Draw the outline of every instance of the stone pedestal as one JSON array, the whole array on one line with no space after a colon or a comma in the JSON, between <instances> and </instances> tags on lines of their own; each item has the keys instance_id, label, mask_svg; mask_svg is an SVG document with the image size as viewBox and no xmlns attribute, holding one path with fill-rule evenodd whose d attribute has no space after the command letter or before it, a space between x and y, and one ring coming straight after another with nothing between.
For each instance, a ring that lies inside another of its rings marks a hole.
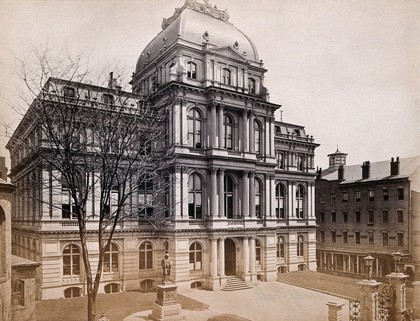
<instances>
[{"instance_id":1,"label":"stone pedestal","mask_svg":"<svg viewBox=\"0 0 420 321\"><path fill-rule=\"evenodd\" d=\"M342 321L342 308L344 304L338 304L334 302L329 302L327 303L328 309L328 321Z\"/></svg>"},{"instance_id":2,"label":"stone pedestal","mask_svg":"<svg viewBox=\"0 0 420 321\"><path fill-rule=\"evenodd\" d=\"M172 321L185 320L185 317L181 315L181 304L178 303L177 298L177 291L176 293L177 285L170 283L164 283L164 284L156 286L157 290L157 299L152 306L152 312L149 316L152 320L161 321Z\"/></svg>"},{"instance_id":3,"label":"stone pedestal","mask_svg":"<svg viewBox=\"0 0 420 321\"><path fill-rule=\"evenodd\" d=\"M420 281L415 281L414 283L413 281L414 291L414 300L413 304L414 310L414 317L416 320L420 320Z\"/></svg>"},{"instance_id":4,"label":"stone pedestal","mask_svg":"<svg viewBox=\"0 0 420 321\"><path fill-rule=\"evenodd\" d=\"M395 288L395 312L394 321L400 321L404 319L403 316L407 309L406 306L406 296L405 279L410 276L402 273L394 273L389 274L385 276L389 279L389 283Z\"/></svg>"},{"instance_id":5,"label":"stone pedestal","mask_svg":"<svg viewBox=\"0 0 420 321\"><path fill-rule=\"evenodd\" d=\"M378 291L379 287L382 283L378 282L374 280L363 280L357 284L361 285L360 310L360 314L361 318L360 319L364 321L376 321L376 302L378 295Z\"/></svg>"}]
</instances>

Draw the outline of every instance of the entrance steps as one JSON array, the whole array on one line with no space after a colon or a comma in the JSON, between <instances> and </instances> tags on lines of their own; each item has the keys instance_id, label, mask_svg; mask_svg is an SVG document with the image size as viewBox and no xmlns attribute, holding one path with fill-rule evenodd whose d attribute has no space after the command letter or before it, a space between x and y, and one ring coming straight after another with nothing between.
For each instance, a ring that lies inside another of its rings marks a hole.
<instances>
[{"instance_id":1,"label":"entrance steps","mask_svg":"<svg viewBox=\"0 0 420 321\"><path fill-rule=\"evenodd\" d=\"M252 288L252 285L245 283L245 281L235 276L228 276L226 279L226 285L220 290L227 291L235 291L239 290L248 289Z\"/></svg>"}]
</instances>

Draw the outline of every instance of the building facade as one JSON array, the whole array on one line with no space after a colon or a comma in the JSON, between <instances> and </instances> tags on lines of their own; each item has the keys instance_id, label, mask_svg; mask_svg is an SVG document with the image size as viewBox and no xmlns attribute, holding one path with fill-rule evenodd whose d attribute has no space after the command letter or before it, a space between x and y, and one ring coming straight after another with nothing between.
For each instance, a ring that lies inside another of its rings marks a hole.
<instances>
[{"instance_id":1,"label":"building facade","mask_svg":"<svg viewBox=\"0 0 420 321\"><path fill-rule=\"evenodd\" d=\"M160 264L165 252L169 253L172 264L170 280L185 288L198 287L215 290L227 288L229 278L240 279L247 287L259 281L275 281L279 273L298 270L316 270L316 241L314 152L317 145L312 136L307 135L303 126L274 121L274 112L281 106L269 102L267 90L264 86L265 69L251 40L229 22L227 12L197 1L187 0L183 7L177 9L172 17L163 20L162 30L141 53L131 82L133 93L124 93L128 105L135 109L141 96L146 98L151 109L169 106L170 115L166 125L167 143L174 148L176 156L169 179L171 187L165 196L169 205L165 211L167 223L156 231L137 218L125 221L117 230L107 251L100 292L109 292L151 288L162 279ZM63 187L59 181L27 190L30 176L33 182L48 178L48 172L33 159L17 140L39 144L39 137L35 137L24 118L8 145L12 159L11 177L16 187L13 226L13 243L15 254L42 263L37 273L38 298L46 299L85 295L84 278L77 224L69 214ZM61 93L68 92L68 88L88 105L95 99L95 103L105 103L118 89L63 82ZM95 244L87 240L94 261ZM83 89L89 91L89 95L82 94ZM25 195L32 192L38 195Z\"/></svg>"},{"instance_id":2,"label":"building facade","mask_svg":"<svg viewBox=\"0 0 420 321\"><path fill-rule=\"evenodd\" d=\"M346 154L338 151L329 155L330 165L328 169L318 172L316 183L316 215L319 226L317 232L317 263L319 271L341 275L357 277L365 276L367 272L363 258L370 254L375 258L373 266L373 274L377 279L394 271L395 265L392 254L397 251L401 252L400 270L409 275L411 280L419 280L420 276L420 226L418 218L420 205L418 199L420 176L420 157L405 158L401 159L397 158L390 161L372 162L367 161L362 164L346 166Z\"/></svg>"}]
</instances>

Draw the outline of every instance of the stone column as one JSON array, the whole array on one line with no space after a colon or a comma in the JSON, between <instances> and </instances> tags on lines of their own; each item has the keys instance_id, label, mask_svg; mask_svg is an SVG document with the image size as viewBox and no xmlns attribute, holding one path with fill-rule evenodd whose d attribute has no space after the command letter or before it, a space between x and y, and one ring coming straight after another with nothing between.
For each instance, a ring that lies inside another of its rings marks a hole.
<instances>
[{"instance_id":1,"label":"stone column","mask_svg":"<svg viewBox=\"0 0 420 321\"><path fill-rule=\"evenodd\" d=\"M250 255L249 250L249 244L248 237L244 237L243 240L243 268L244 278L247 283L247 279L249 276L249 259Z\"/></svg>"},{"instance_id":2,"label":"stone column","mask_svg":"<svg viewBox=\"0 0 420 321\"><path fill-rule=\"evenodd\" d=\"M276 214L275 211L275 207L274 205L276 197L275 198L276 184L275 179L275 175L271 175L271 199L270 203L271 207L271 212L270 216L273 218L275 218ZM284 200L283 205L285 202Z\"/></svg>"},{"instance_id":3,"label":"stone column","mask_svg":"<svg viewBox=\"0 0 420 321\"><path fill-rule=\"evenodd\" d=\"M216 174L217 172L216 168L212 168L210 169L211 179L211 196L210 194L211 200L210 213L213 218L218 217L217 198L217 178Z\"/></svg>"},{"instance_id":4,"label":"stone column","mask_svg":"<svg viewBox=\"0 0 420 321\"><path fill-rule=\"evenodd\" d=\"M248 171L243 171L242 174L242 190L243 188L242 197L242 218L249 217L249 184Z\"/></svg>"},{"instance_id":5,"label":"stone column","mask_svg":"<svg viewBox=\"0 0 420 321\"><path fill-rule=\"evenodd\" d=\"M326 304L328 307L328 321L342 321L342 308L344 304L338 304L334 302L329 302Z\"/></svg>"},{"instance_id":6,"label":"stone column","mask_svg":"<svg viewBox=\"0 0 420 321\"><path fill-rule=\"evenodd\" d=\"M217 254L217 238L212 238L211 241L211 272L210 270L211 275L213 278L217 277L217 265L218 261Z\"/></svg>"},{"instance_id":7,"label":"stone column","mask_svg":"<svg viewBox=\"0 0 420 321\"><path fill-rule=\"evenodd\" d=\"M294 204L293 200L294 196L293 193L293 182L288 182L287 185L287 217L290 218L294 218Z\"/></svg>"},{"instance_id":8,"label":"stone column","mask_svg":"<svg viewBox=\"0 0 420 321\"><path fill-rule=\"evenodd\" d=\"M181 169L180 167L176 167L174 177L175 175L174 199L177 200L182 200L181 189L182 180ZM175 202L175 217L176 219L180 219L181 217L181 203L182 202L179 201Z\"/></svg>"},{"instance_id":9,"label":"stone column","mask_svg":"<svg viewBox=\"0 0 420 321\"><path fill-rule=\"evenodd\" d=\"M255 254L255 237L251 237L250 240L250 272L252 276L255 275L255 263L256 259Z\"/></svg>"},{"instance_id":10,"label":"stone column","mask_svg":"<svg viewBox=\"0 0 420 321\"><path fill-rule=\"evenodd\" d=\"M251 153L255 153L255 141L254 122L255 116L251 111L249 121L249 149Z\"/></svg>"},{"instance_id":11,"label":"stone column","mask_svg":"<svg viewBox=\"0 0 420 321\"><path fill-rule=\"evenodd\" d=\"M178 100L176 101L175 102L173 107L174 113L173 111L174 119L173 131L174 139L174 144L176 145L180 145L181 143L181 130L180 126L181 108L180 101Z\"/></svg>"},{"instance_id":12,"label":"stone column","mask_svg":"<svg viewBox=\"0 0 420 321\"><path fill-rule=\"evenodd\" d=\"M249 184L249 210L250 216L251 218L255 218L255 177L255 173L253 172L250 173Z\"/></svg>"},{"instance_id":13,"label":"stone column","mask_svg":"<svg viewBox=\"0 0 420 321\"><path fill-rule=\"evenodd\" d=\"M360 308L360 320L367 321L376 321L376 303L378 296L378 288L382 283L377 282L374 280L363 280L357 284L361 285Z\"/></svg>"},{"instance_id":14,"label":"stone column","mask_svg":"<svg viewBox=\"0 0 420 321\"><path fill-rule=\"evenodd\" d=\"M394 306L395 308L395 312L394 321L400 321L404 320L403 315L407 309L406 306L406 296L405 279L409 277L409 276L402 273L394 273L389 274L385 276L389 279L390 286L391 284L395 289L395 302Z\"/></svg>"},{"instance_id":15,"label":"stone column","mask_svg":"<svg viewBox=\"0 0 420 321\"><path fill-rule=\"evenodd\" d=\"M217 148L217 126L216 111L216 107L213 103L213 105L211 105L211 122L210 126L211 130L211 147L213 148Z\"/></svg>"},{"instance_id":16,"label":"stone column","mask_svg":"<svg viewBox=\"0 0 420 321\"><path fill-rule=\"evenodd\" d=\"M219 254L219 276L221 277L225 277L225 238L221 237L223 238L219 238L219 248L218 246Z\"/></svg>"},{"instance_id":17,"label":"stone column","mask_svg":"<svg viewBox=\"0 0 420 321\"><path fill-rule=\"evenodd\" d=\"M219 106L219 112L218 110L219 116L218 124L219 129L218 133L219 137L219 143L218 147L220 148L224 148L224 126L223 122L224 120L224 109L222 105Z\"/></svg>"},{"instance_id":18,"label":"stone column","mask_svg":"<svg viewBox=\"0 0 420 321\"><path fill-rule=\"evenodd\" d=\"M416 281L412 283L414 287L414 298L413 302L414 312L414 318L415 320L420 319L420 281Z\"/></svg>"},{"instance_id":19,"label":"stone column","mask_svg":"<svg viewBox=\"0 0 420 321\"><path fill-rule=\"evenodd\" d=\"M219 204L219 212L218 214L220 219L226 216L224 212L224 169L219 169L218 172L218 190L219 196L218 194Z\"/></svg>"},{"instance_id":20,"label":"stone column","mask_svg":"<svg viewBox=\"0 0 420 321\"><path fill-rule=\"evenodd\" d=\"M248 144L249 146L248 136L249 132L248 127L248 120L247 113L248 113L245 109L242 114L243 127L242 125L243 130L242 134L243 150L244 152L248 152L249 150Z\"/></svg>"}]
</instances>

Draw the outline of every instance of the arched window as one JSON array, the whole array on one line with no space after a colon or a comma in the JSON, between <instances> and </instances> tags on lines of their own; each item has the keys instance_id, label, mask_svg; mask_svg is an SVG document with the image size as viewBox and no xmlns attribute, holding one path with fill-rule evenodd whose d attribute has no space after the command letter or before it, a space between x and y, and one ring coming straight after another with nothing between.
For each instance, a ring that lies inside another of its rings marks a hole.
<instances>
[{"instance_id":1,"label":"arched window","mask_svg":"<svg viewBox=\"0 0 420 321\"><path fill-rule=\"evenodd\" d=\"M146 280L144 280L140 282L140 289L143 291L154 289L154 280L148 279Z\"/></svg>"},{"instance_id":2,"label":"arched window","mask_svg":"<svg viewBox=\"0 0 420 321\"><path fill-rule=\"evenodd\" d=\"M120 285L117 283L112 283L105 285L104 288L105 293L116 293L120 291Z\"/></svg>"},{"instance_id":3,"label":"arched window","mask_svg":"<svg viewBox=\"0 0 420 321\"><path fill-rule=\"evenodd\" d=\"M187 78L193 79L197 79L197 67L196 63L190 61L188 62L187 63Z\"/></svg>"},{"instance_id":4,"label":"arched window","mask_svg":"<svg viewBox=\"0 0 420 321\"><path fill-rule=\"evenodd\" d=\"M188 212L190 218L198 219L202 219L202 180L197 173L194 173L189 176L188 185L189 191Z\"/></svg>"},{"instance_id":5,"label":"arched window","mask_svg":"<svg viewBox=\"0 0 420 321\"><path fill-rule=\"evenodd\" d=\"M189 266L190 271L201 270L202 268L202 249L201 245L197 242L195 242L190 245L189 250Z\"/></svg>"},{"instance_id":6,"label":"arched window","mask_svg":"<svg viewBox=\"0 0 420 321\"><path fill-rule=\"evenodd\" d=\"M139 248L139 270L153 269L153 248L151 243L149 242L142 242Z\"/></svg>"},{"instance_id":7,"label":"arched window","mask_svg":"<svg viewBox=\"0 0 420 321\"><path fill-rule=\"evenodd\" d=\"M261 184L259 180L260 179L255 179L254 185L255 193L255 214L257 218L261 218L262 216L261 209L262 191Z\"/></svg>"},{"instance_id":8,"label":"arched window","mask_svg":"<svg viewBox=\"0 0 420 321\"><path fill-rule=\"evenodd\" d=\"M298 185L296 189L296 207L295 209L297 218L302 219L304 218L304 209L303 205L304 201L304 188L302 185Z\"/></svg>"},{"instance_id":9,"label":"arched window","mask_svg":"<svg viewBox=\"0 0 420 321\"><path fill-rule=\"evenodd\" d=\"M285 217L285 195L286 195L285 191L285 187L283 184L279 183L276 185L275 198L275 207L276 217L282 219L286 218Z\"/></svg>"},{"instance_id":10,"label":"arched window","mask_svg":"<svg viewBox=\"0 0 420 321\"><path fill-rule=\"evenodd\" d=\"M79 247L73 244L66 246L63 251L63 275L79 275L80 273L80 251Z\"/></svg>"},{"instance_id":11,"label":"arched window","mask_svg":"<svg viewBox=\"0 0 420 321\"><path fill-rule=\"evenodd\" d=\"M229 69L225 68L223 68L222 71L222 84L229 85L231 85L231 71Z\"/></svg>"},{"instance_id":12,"label":"arched window","mask_svg":"<svg viewBox=\"0 0 420 321\"><path fill-rule=\"evenodd\" d=\"M193 147L194 148L202 148L201 137L202 139L202 124L201 115L199 111L194 108L189 111L188 116L188 145Z\"/></svg>"},{"instance_id":13,"label":"arched window","mask_svg":"<svg viewBox=\"0 0 420 321\"><path fill-rule=\"evenodd\" d=\"M230 176L226 175L225 174L224 181L224 201L225 209L224 207L226 217L229 218L233 218L234 216L233 209L233 205L234 187L233 180Z\"/></svg>"},{"instance_id":14,"label":"arched window","mask_svg":"<svg viewBox=\"0 0 420 321\"><path fill-rule=\"evenodd\" d=\"M303 171L304 169L304 157L302 155L298 155L297 160L297 170L299 171Z\"/></svg>"},{"instance_id":15,"label":"arched window","mask_svg":"<svg viewBox=\"0 0 420 321\"><path fill-rule=\"evenodd\" d=\"M299 257L303 257L304 255L304 237L301 235L299 235L297 239L297 256Z\"/></svg>"},{"instance_id":16,"label":"arched window","mask_svg":"<svg viewBox=\"0 0 420 321\"><path fill-rule=\"evenodd\" d=\"M71 287L64 290L64 296L65 298L80 297L81 295L81 288L77 287Z\"/></svg>"},{"instance_id":17,"label":"arched window","mask_svg":"<svg viewBox=\"0 0 420 321\"><path fill-rule=\"evenodd\" d=\"M119 262L118 258L119 254L118 251L118 247L113 243L112 243L106 247L105 250L103 268L103 272L118 272L119 268Z\"/></svg>"},{"instance_id":18,"label":"arched window","mask_svg":"<svg viewBox=\"0 0 420 321\"><path fill-rule=\"evenodd\" d=\"M260 123L257 121L254 122L255 141L255 153L257 154L261 154L261 145L262 133L262 129Z\"/></svg>"},{"instance_id":19,"label":"arched window","mask_svg":"<svg viewBox=\"0 0 420 321\"><path fill-rule=\"evenodd\" d=\"M285 257L285 240L283 236L279 236L277 240L277 258L284 259Z\"/></svg>"},{"instance_id":20,"label":"arched window","mask_svg":"<svg viewBox=\"0 0 420 321\"><path fill-rule=\"evenodd\" d=\"M261 265L261 244L259 240L255 240L255 253L256 265Z\"/></svg>"},{"instance_id":21,"label":"arched window","mask_svg":"<svg viewBox=\"0 0 420 321\"><path fill-rule=\"evenodd\" d=\"M224 115L224 148L230 150L234 149L233 148L233 135L234 123L231 117L227 115Z\"/></svg>"},{"instance_id":22,"label":"arched window","mask_svg":"<svg viewBox=\"0 0 420 321\"><path fill-rule=\"evenodd\" d=\"M256 91L256 81L252 78L248 78L248 91L250 94L254 94Z\"/></svg>"}]
</instances>

